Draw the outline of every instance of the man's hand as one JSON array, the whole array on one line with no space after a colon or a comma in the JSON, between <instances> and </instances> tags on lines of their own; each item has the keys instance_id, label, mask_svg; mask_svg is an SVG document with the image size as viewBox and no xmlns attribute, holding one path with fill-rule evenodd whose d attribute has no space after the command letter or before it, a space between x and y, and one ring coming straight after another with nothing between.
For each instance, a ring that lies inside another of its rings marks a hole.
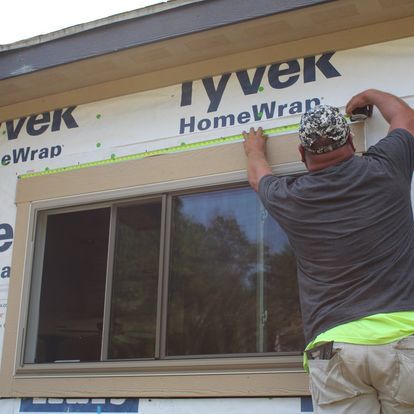
<instances>
[{"instance_id":1,"label":"man's hand","mask_svg":"<svg viewBox=\"0 0 414 414\"><path fill-rule=\"evenodd\" d=\"M243 130L244 144L243 142L245 152L247 156L253 152L257 152L265 155L266 151L266 142L267 136L263 135L263 131L261 127L258 128L256 133L253 127L251 127L249 133Z\"/></svg>"},{"instance_id":2,"label":"man's hand","mask_svg":"<svg viewBox=\"0 0 414 414\"><path fill-rule=\"evenodd\" d=\"M367 90L358 94L351 98L351 99L346 106L346 112L348 115L352 115L352 113L355 109L369 105L372 105L373 103L370 97L371 90Z\"/></svg>"},{"instance_id":3,"label":"man's hand","mask_svg":"<svg viewBox=\"0 0 414 414\"><path fill-rule=\"evenodd\" d=\"M348 103L346 107L346 113L350 115L358 107L362 107L368 105L375 105L381 113L384 118L390 125L389 131L398 128L404 128L414 135L414 110L401 99L391 94L373 89L368 89L354 96Z\"/></svg>"},{"instance_id":4,"label":"man's hand","mask_svg":"<svg viewBox=\"0 0 414 414\"><path fill-rule=\"evenodd\" d=\"M257 191L259 182L262 177L271 173L271 169L266 159L266 142L267 136L263 134L263 130L259 126L257 132L251 127L249 133L243 131L244 143L243 143L245 152L247 157L247 165L248 179L250 184L255 191Z\"/></svg>"}]
</instances>

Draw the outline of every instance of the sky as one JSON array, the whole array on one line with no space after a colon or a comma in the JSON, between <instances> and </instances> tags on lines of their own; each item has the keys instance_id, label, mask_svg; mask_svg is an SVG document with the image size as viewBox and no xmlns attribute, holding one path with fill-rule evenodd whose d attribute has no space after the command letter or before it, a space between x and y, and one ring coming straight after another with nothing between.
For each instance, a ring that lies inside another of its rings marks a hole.
<instances>
[{"instance_id":1,"label":"sky","mask_svg":"<svg viewBox=\"0 0 414 414\"><path fill-rule=\"evenodd\" d=\"M46 34L55 31L75 25L91 21L154 4L165 2L167 0L72 0L68 1L50 0L8 0L3 2L2 7L2 17L0 27L0 44L8 44L42 34Z\"/></svg>"}]
</instances>

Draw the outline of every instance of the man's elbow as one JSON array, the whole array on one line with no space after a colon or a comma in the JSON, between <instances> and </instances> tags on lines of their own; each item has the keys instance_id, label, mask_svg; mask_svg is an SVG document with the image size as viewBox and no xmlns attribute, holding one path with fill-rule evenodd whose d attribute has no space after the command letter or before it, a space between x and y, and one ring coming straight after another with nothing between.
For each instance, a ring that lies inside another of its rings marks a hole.
<instances>
[{"instance_id":1,"label":"man's elbow","mask_svg":"<svg viewBox=\"0 0 414 414\"><path fill-rule=\"evenodd\" d=\"M258 173L254 174L249 174L248 177L248 181L251 187L257 192L259 191L259 185L262 178L267 175L271 174L271 169L269 168L265 168L267 169L264 169Z\"/></svg>"},{"instance_id":2,"label":"man's elbow","mask_svg":"<svg viewBox=\"0 0 414 414\"><path fill-rule=\"evenodd\" d=\"M253 189L254 191L258 192L259 185L259 181L256 176L255 178L254 176L254 178L249 177L248 181L250 185Z\"/></svg>"},{"instance_id":3,"label":"man's elbow","mask_svg":"<svg viewBox=\"0 0 414 414\"><path fill-rule=\"evenodd\" d=\"M414 110L408 107L403 109L406 109L399 114L398 114L391 120L389 129L390 131L397 128L401 128L406 130L409 131L414 137Z\"/></svg>"}]
</instances>

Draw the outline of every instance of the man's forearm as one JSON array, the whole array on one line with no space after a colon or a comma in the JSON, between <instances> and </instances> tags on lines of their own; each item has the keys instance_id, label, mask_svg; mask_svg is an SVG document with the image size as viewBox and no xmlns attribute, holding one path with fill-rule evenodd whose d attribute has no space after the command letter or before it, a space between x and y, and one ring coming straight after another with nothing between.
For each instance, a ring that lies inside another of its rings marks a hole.
<instances>
[{"instance_id":1,"label":"man's forearm","mask_svg":"<svg viewBox=\"0 0 414 414\"><path fill-rule=\"evenodd\" d=\"M370 90L366 93L368 94L368 98L378 109L381 113L385 120L390 124L394 123L396 118L402 117L413 116L413 110L401 99L391 94L384 92L376 90Z\"/></svg>"},{"instance_id":2,"label":"man's forearm","mask_svg":"<svg viewBox=\"0 0 414 414\"><path fill-rule=\"evenodd\" d=\"M249 183L255 191L258 191L258 187L260 179L264 176L270 174L272 172L268 162L264 153L260 152L250 152L247 156L247 167L248 179Z\"/></svg>"},{"instance_id":3,"label":"man's forearm","mask_svg":"<svg viewBox=\"0 0 414 414\"><path fill-rule=\"evenodd\" d=\"M263 134L263 130L260 126L256 132L252 126L249 131L249 133L243 130L244 143L243 143L245 152L247 159L247 168L248 180L250 184L255 191L258 191L259 180L264 176L271 173L271 169L266 158L266 140L267 136Z\"/></svg>"}]
</instances>

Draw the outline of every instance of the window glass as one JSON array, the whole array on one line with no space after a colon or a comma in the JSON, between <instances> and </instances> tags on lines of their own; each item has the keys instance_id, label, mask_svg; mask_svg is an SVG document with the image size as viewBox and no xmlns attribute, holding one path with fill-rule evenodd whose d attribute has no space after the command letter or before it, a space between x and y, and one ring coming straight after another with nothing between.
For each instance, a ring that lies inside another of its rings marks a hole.
<instances>
[{"instance_id":1,"label":"window glass","mask_svg":"<svg viewBox=\"0 0 414 414\"><path fill-rule=\"evenodd\" d=\"M44 253L35 362L41 363L65 360L84 361L96 361L100 359L102 331L102 319L104 303L110 208L48 215Z\"/></svg>"},{"instance_id":2,"label":"window glass","mask_svg":"<svg viewBox=\"0 0 414 414\"><path fill-rule=\"evenodd\" d=\"M295 260L285 234L273 219L266 213L254 192L249 187L178 196L174 198L173 207L169 286L168 297L167 356L186 355L229 354L275 352L299 352L303 346L297 290Z\"/></svg>"},{"instance_id":3,"label":"window glass","mask_svg":"<svg viewBox=\"0 0 414 414\"><path fill-rule=\"evenodd\" d=\"M155 350L156 320L160 245L161 214L161 201L148 204L136 205L117 208L116 233L116 242L115 247L110 330L109 341L109 358L117 359L138 358L153 358Z\"/></svg>"},{"instance_id":4,"label":"window glass","mask_svg":"<svg viewBox=\"0 0 414 414\"><path fill-rule=\"evenodd\" d=\"M167 218L171 231L162 228L163 201L166 197L103 208L57 213L41 213L37 233L25 362L36 363L138 359L210 355L218 356L265 353L299 353L304 347L297 289L295 257L284 232L266 212L254 191L246 186L172 196L171 214ZM169 264L165 263L161 248L164 243L169 249ZM161 275L166 284L158 287ZM162 274L160 267L168 270L168 274ZM168 236L170 240L161 240L162 235ZM108 263L112 266L107 275Z\"/></svg>"}]
</instances>

